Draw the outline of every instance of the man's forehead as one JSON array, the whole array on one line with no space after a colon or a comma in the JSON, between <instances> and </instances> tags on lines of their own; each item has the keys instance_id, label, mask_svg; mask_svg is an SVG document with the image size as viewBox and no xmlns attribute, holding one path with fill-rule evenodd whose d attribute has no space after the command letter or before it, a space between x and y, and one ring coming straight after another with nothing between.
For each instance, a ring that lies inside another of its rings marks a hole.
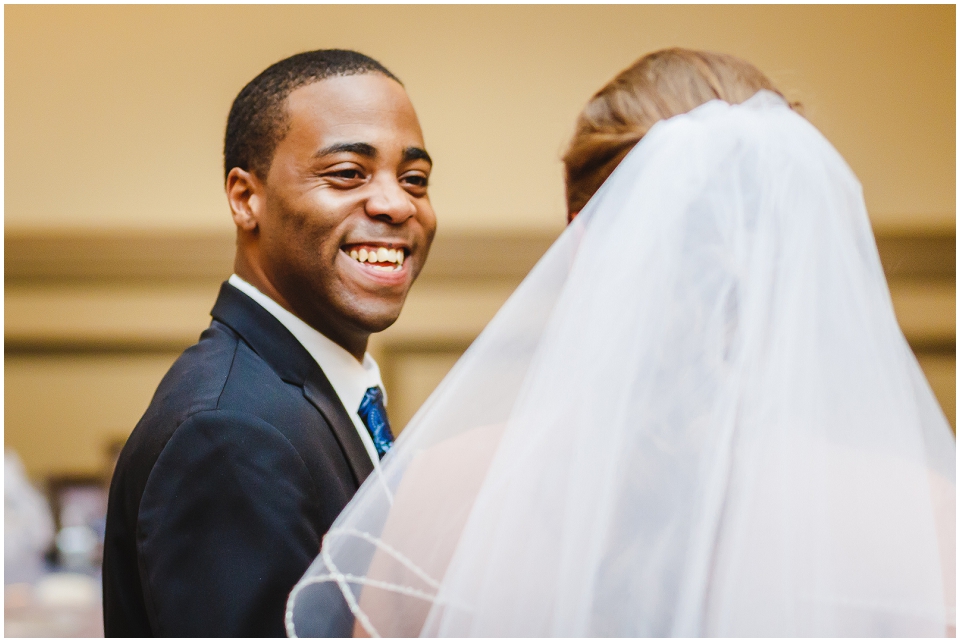
<instances>
[{"instance_id":1,"label":"man's forehead","mask_svg":"<svg viewBox=\"0 0 960 642\"><path fill-rule=\"evenodd\" d=\"M285 102L288 109L307 110L322 109L326 111L333 110L372 110L391 108L412 108L404 88L397 82L381 74L372 73L344 76L335 76L311 82L296 88L288 95Z\"/></svg>"},{"instance_id":2,"label":"man's forehead","mask_svg":"<svg viewBox=\"0 0 960 642\"><path fill-rule=\"evenodd\" d=\"M373 142L363 140L364 136L376 130L389 130L393 132L405 132L405 144L422 146L422 136L417 116L403 88L395 81L379 74L365 74L354 76L334 77L318 81L298 88L289 95L285 106L288 120L288 135L292 129L330 139L326 144L334 142Z\"/></svg>"}]
</instances>

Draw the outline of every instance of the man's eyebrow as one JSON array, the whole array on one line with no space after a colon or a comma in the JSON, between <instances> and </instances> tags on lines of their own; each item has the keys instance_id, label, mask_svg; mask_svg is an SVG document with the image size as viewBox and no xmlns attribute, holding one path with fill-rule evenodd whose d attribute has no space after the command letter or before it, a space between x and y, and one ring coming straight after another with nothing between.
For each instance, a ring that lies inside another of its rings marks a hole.
<instances>
[{"instance_id":1,"label":"man's eyebrow","mask_svg":"<svg viewBox=\"0 0 960 642\"><path fill-rule=\"evenodd\" d=\"M432 160L429 154L424 149L417 147L407 147L403 153L403 161L405 162L415 160L424 160L432 165Z\"/></svg>"},{"instance_id":2,"label":"man's eyebrow","mask_svg":"<svg viewBox=\"0 0 960 642\"><path fill-rule=\"evenodd\" d=\"M367 143L357 142L353 143L340 143L331 145L318 151L314 156L320 158L329 155L340 153L352 153L369 158L376 158L377 152L375 147Z\"/></svg>"}]
</instances>

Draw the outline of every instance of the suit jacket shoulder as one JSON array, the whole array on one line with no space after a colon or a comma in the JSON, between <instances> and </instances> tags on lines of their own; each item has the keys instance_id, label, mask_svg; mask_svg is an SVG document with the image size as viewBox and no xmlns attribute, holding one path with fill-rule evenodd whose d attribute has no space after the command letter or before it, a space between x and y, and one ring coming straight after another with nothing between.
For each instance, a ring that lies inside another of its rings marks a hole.
<instances>
[{"instance_id":1,"label":"suit jacket shoulder","mask_svg":"<svg viewBox=\"0 0 960 642\"><path fill-rule=\"evenodd\" d=\"M226 283L212 312L214 319L197 344L185 351L165 376L147 410L122 451L111 487L104 555L104 631L109 635L283 635L282 611L286 596L318 551L320 538L373 467L348 416L319 367L290 333L270 313Z\"/></svg>"}]
</instances>

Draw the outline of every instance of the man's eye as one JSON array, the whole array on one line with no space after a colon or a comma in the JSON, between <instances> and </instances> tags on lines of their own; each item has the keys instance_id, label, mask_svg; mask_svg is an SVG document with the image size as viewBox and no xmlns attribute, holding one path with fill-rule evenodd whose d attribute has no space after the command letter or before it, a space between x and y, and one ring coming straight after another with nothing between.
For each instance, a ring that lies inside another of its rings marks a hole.
<instances>
[{"instance_id":1,"label":"man's eye","mask_svg":"<svg viewBox=\"0 0 960 642\"><path fill-rule=\"evenodd\" d=\"M427 187L428 181L427 177L422 175L408 175L403 178L403 181L408 184L418 187L424 188Z\"/></svg>"},{"instance_id":2,"label":"man's eye","mask_svg":"<svg viewBox=\"0 0 960 642\"><path fill-rule=\"evenodd\" d=\"M353 169L346 169L333 172L328 175L332 176L350 180L363 178L359 170Z\"/></svg>"}]
</instances>

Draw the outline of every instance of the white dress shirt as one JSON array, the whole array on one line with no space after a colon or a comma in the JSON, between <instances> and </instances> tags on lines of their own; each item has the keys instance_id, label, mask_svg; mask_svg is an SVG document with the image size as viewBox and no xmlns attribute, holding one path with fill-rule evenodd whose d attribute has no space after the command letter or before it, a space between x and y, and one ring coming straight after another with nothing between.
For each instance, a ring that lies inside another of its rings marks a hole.
<instances>
[{"instance_id":1,"label":"white dress shirt","mask_svg":"<svg viewBox=\"0 0 960 642\"><path fill-rule=\"evenodd\" d=\"M384 404L386 404L386 395L378 365L369 353L365 353L362 364L343 348L310 326L234 273L229 279L229 283L249 296L282 323L310 354L323 371L350 417L375 467L379 467L379 458L371 436L358 413L359 408L367 389L378 385L384 393Z\"/></svg>"}]
</instances>

